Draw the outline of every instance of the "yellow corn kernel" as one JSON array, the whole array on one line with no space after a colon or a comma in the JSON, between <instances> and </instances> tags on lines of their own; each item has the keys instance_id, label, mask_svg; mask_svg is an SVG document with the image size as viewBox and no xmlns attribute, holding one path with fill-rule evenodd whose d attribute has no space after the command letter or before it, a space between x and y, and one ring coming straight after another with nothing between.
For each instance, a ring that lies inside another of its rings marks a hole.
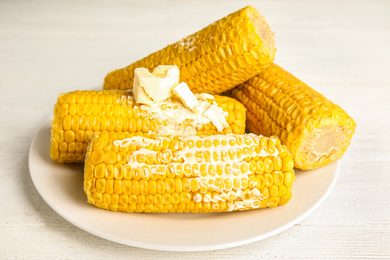
<instances>
[{"instance_id":1,"label":"yellow corn kernel","mask_svg":"<svg viewBox=\"0 0 390 260\"><path fill-rule=\"evenodd\" d=\"M117 194L122 194L122 181L120 180L114 180L114 192Z\"/></svg>"},{"instance_id":2,"label":"yellow corn kernel","mask_svg":"<svg viewBox=\"0 0 390 260\"><path fill-rule=\"evenodd\" d=\"M136 180L132 180L131 183L131 193L137 195L140 193L139 183L140 182Z\"/></svg>"},{"instance_id":3,"label":"yellow corn kernel","mask_svg":"<svg viewBox=\"0 0 390 260\"><path fill-rule=\"evenodd\" d=\"M273 183L279 186L283 184L284 182L284 177L283 173L279 171L276 171L272 174L273 178Z\"/></svg>"},{"instance_id":4,"label":"yellow corn kernel","mask_svg":"<svg viewBox=\"0 0 390 260\"><path fill-rule=\"evenodd\" d=\"M97 179L95 184L96 188L96 191L100 193L104 193L105 191L106 184L106 180L104 179Z\"/></svg>"},{"instance_id":5,"label":"yellow corn kernel","mask_svg":"<svg viewBox=\"0 0 390 260\"><path fill-rule=\"evenodd\" d=\"M287 171L289 172L285 172L284 180L284 184L288 187L291 187L292 184L295 179L295 176L293 172L291 171Z\"/></svg>"},{"instance_id":6,"label":"yellow corn kernel","mask_svg":"<svg viewBox=\"0 0 390 260\"><path fill-rule=\"evenodd\" d=\"M104 163L99 163L99 164L95 166L94 171L94 176L97 178L103 178L105 176L106 166Z\"/></svg>"},{"instance_id":7,"label":"yellow corn kernel","mask_svg":"<svg viewBox=\"0 0 390 260\"><path fill-rule=\"evenodd\" d=\"M106 164L106 170L105 175L106 179L113 179L114 177L114 169L113 164Z\"/></svg>"},{"instance_id":8,"label":"yellow corn kernel","mask_svg":"<svg viewBox=\"0 0 390 260\"><path fill-rule=\"evenodd\" d=\"M113 194L114 192L114 180L110 179L107 179L105 183L106 184L105 187L105 192L108 194Z\"/></svg>"},{"instance_id":9,"label":"yellow corn kernel","mask_svg":"<svg viewBox=\"0 0 390 260\"><path fill-rule=\"evenodd\" d=\"M160 194L164 194L166 191L166 186L164 181L162 180L158 180L157 183L157 192Z\"/></svg>"},{"instance_id":10,"label":"yellow corn kernel","mask_svg":"<svg viewBox=\"0 0 390 260\"><path fill-rule=\"evenodd\" d=\"M174 179L170 178L166 178L168 179L165 179L165 184L166 192L171 193L173 193L175 190L175 183Z\"/></svg>"}]
</instances>

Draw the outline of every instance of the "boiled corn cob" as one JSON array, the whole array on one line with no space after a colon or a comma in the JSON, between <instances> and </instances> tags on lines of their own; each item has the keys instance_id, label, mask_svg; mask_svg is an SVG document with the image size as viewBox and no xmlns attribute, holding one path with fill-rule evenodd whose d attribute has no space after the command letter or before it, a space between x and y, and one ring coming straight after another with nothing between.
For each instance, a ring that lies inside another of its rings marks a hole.
<instances>
[{"instance_id":1,"label":"boiled corn cob","mask_svg":"<svg viewBox=\"0 0 390 260\"><path fill-rule=\"evenodd\" d=\"M237 101L231 98L220 96L214 96L214 100L206 100L209 102L214 101L227 113L226 118L229 127L224 128L222 132L218 132L215 126L210 122L197 123L192 119L186 119L181 124L176 124L167 118L163 118L157 113L151 113L144 109L145 106L136 104L128 91L76 91L60 95L54 109L54 117L52 122L51 137L51 147L50 154L52 159L56 161L69 163L76 162L84 162L86 149L90 136L95 133L133 133L138 132L147 133L170 134L174 133L184 135L209 135L221 133L227 134L228 133L243 134L245 131L245 108ZM166 104L167 108L162 108L174 112L180 104L172 102ZM174 106L168 107L173 104L177 104Z\"/></svg>"},{"instance_id":2,"label":"boiled corn cob","mask_svg":"<svg viewBox=\"0 0 390 260\"><path fill-rule=\"evenodd\" d=\"M268 136L277 135L294 156L295 167L306 170L320 167L342 157L349 145L356 126L354 120L341 108L277 65L273 63L267 70L235 88L229 94L243 103L247 109L247 127L251 132Z\"/></svg>"},{"instance_id":3,"label":"boiled corn cob","mask_svg":"<svg viewBox=\"0 0 390 260\"><path fill-rule=\"evenodd\" d=\"M273 61L275 53L274 36L264 18L255 8L248 6L229 15L197 32L150 55L124 68L109 73L104 80L104 89L131 89L133 86L134 68L145 67L151 71L160 64L169 65L177 65L180 70L180 82L186 82L193 92L200 93L219 94L249 79L257 74Z\"/></svg>"},{"instance_id":4,"label":"boiled corn cob","mask_svg":"<svg viewBox=\"0 0 390 260\"><path fill-rule=\"evenodd\" d=\"M290 200L292 183L295 179L293 159L286 147L275 137L265 137L252 134L244 135L236 135L192 136L184 137L138 136L130 135L120 139L110 139L106 133L93 139L88 147L85 165L84 188L89 203L99 208L115 211L130 212L148 212L159 213L176 212L180 213L185 212L200 213L237 211L277 206L286 204Z\"/></svg>"}]
</instances>

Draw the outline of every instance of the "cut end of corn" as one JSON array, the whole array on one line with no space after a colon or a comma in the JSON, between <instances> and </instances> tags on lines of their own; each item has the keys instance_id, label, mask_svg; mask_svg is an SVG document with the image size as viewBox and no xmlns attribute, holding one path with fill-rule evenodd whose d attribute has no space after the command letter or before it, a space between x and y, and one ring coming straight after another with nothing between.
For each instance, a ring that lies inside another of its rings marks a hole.
<instances>
[{"instance_id":1,"label":"cut end of corn","mask_svg":"<svg viewBox=\"0 0 390 260\"><path fill-rule=\"evenodd\" d=\"M89 203L100 208L114 211L160 213L176 212L180 213L185 212L199 213L239 211L284 205L290 200L292 183L295 179L293 159L286 147L275 136L271 138L251 134L247 135L227 135L179 137L143 136L128 135L121 139L112 139L105 135L101 135L93 139L88 148L85 165L84 188Z\"/></svg>"},{"instance_id":2,"label":"cut end of corn","mask_svg":"<svg viewBox=\"0 0 390 260\"><path fill-rule=\"evenodd\" d=\"M252 6L248 6L243 10L247 10L247 14L246 14L249 19L254 27L256 34L259 35L263 43L264 48L264 52L268 54L269 55L269 59L271 62L274 60L276 49L275 47L274 32L272 32L269 26L264 17Z\"/></svg>"},{"instance_id":3,"label":"cut end of corn","mask_svg":"<svg viewBox=\"0 0 390 260\"><path fill-rule=\"evenodd\" d=\"M231 91L230 95L244 104L247 109L247 127L251 132L268 136L276 134L292 153L295 161L295 167L305 170L319 168L342 157L349 145L356 126L354 120L342 109L289 73L273 63L268 69L246 82Z\"/></svg>"},{"instance_id":4,"label":"cut end of corn","mask_svg":"<svg viewBox=\"0 0 390 260\"><path fill-rule=\"evenodd\" d=\"M86 148L91 136L102 133L114 134L112 135L135 133L169 135L173 134L184 135L203 135L226 134L232 133L237 134L243 134L245 130L246 108L234 99L222 96L209 96L201 103L210 106L217 106L222 109L227 125L219 130L209 119L191 114L189 109L185 108L179 100L169 100L165 103L158 103L158 108L153 108L143 105L136 104L130 91L108 91L76 91L60 95L54 108L54 117L52 122L50 155L52 159L59 162L74 163L84 163ZM175 120L174 115L180 115Z\"/></svg>"},{"instance_id":5,"label":"cut end of corn","mask_svg":"<svg viewBox=\"0 0 390 260\"><path fill-rule=\"evenodd\" d=\"M341 158L344 153L349 146L354 129L349 129L339 125L324 125L307 133L306 137L304 137L300 147L298 148L296 153L298 161L300 165L307 165L303 169L307 170L321 167L331 162Z\"/></svg>"},{"instance_id":6,"label":"cut end of corn","mask_svg":"<svg viewBox=\"0 0 390 260\"><path fill-rule=\"evenodd\" d=\"M134 69L142 67L152 70L159 65L177 65L180 70L180 82L186 82L193 92L198 93L218 94L228 90L258 74L274 60L275 53L274 34L262 15L252 6L248 6L233 13L213 23L199 31L148 56L122 69L113 71L106 76L104 82L104 89L133 89Z\"/></svg>"}]
</instances>

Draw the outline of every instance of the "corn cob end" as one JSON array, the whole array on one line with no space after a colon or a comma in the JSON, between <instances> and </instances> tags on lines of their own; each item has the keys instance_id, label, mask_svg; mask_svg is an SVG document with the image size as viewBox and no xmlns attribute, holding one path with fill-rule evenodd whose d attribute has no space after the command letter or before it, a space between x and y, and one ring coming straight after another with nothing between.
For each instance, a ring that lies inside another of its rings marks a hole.
<instances>
[{"instance_id":1,"label":"corn cob end","mask_svg":"<svg viewBox=\"0 0 390 260\"><path fill-rule=\"evenodd\" d=\"M262 46L264 47L264 54L262 62L265 66L274 60L276 50L274 36L274 32L270 29L269 25L266 21L265 19L253 6L249 5L243 10L247 10L247 14L246 14L248 18L251 22L257 35L259 36L262 42Z\"/></svg>"},{"instance_id":2,"label":"corn cob end","mask_svg":"<svg viewBox=\"0 0 390 260\"><path fill-rule=\"evenodd\" d=\"M348 116L342 109L333 111L332 119L328 120L321 119L313 120L308 125L307 129L300 138L301 145L296 148L297 145L293 146L296 164L303 170L309 170L318 168L341 158L349 146L353 135L354 134L356 125L353 119ZM337 118L342 118L341 120Z\"/></svg>"}]
</instances>

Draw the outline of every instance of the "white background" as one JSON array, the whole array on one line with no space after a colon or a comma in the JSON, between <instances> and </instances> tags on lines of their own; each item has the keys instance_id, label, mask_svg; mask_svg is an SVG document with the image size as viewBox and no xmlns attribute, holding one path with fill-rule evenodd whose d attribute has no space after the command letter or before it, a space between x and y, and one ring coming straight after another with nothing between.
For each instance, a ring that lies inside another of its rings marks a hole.
<instances>
[{"instance_id":1,"label":"white background","mask_svg":"<svg viewBox=\"0 0 390 260\"><path fill-rule=\"evenodd\" d=\"M390 258L390 116L390 1L232 1L74 1L21 1L1 0L0 5L0 242L0 258L41 259L123 259L177 259L300 258L322 259L337 258ZM356 121L357 129L351 145L341 162L340 176L333 191L321 207L300 223L272 238L235 248L207 252L187 253L161 252L135 248L114 243L94 236L74 226L55 213L41 198L31 180L28 167L28 148L35 132L52 111L59 93L80 89L100 89L105 75L111 70L123 67L144 56L184 37L248 4L252 4L265 16L276 36L277 55L274 61L345 109Z\"/></svg>"}]
</instances>

